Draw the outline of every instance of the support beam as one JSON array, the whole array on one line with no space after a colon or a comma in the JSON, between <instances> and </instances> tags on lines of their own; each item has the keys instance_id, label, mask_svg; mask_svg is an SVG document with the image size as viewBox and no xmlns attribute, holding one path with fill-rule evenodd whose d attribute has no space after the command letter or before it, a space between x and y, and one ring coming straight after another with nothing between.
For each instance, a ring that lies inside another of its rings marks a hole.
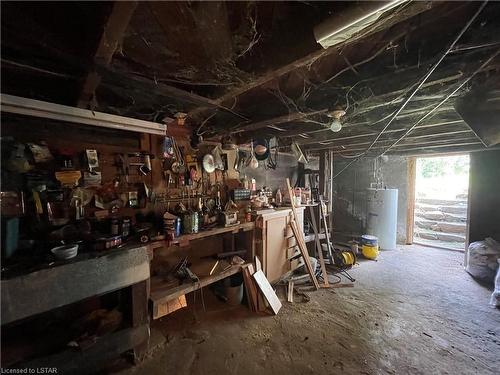
<instances>
[{"instance_id":1,"label":"support beam","mask_svg":"<svg viewBox=\"0 0 500 375\"><path fill-rule=\"evenodd\" d=\"M407 184L408 188L407 193L407 201L406 234L406 244L409 245L413 244L414 228L415 197L416 175L416 157L409 157L407 164Z\"/></svg>"},{"instance_id":2,"label":"support beam","mask_svg":"<svg viewBox=\"0 0 500 375\"><path fill-rule=\"evenodd\" d=\"M422 146L420 147L424 148L429 145L429 147L441 147L445 146L450 145L449 142L453 143L456 142L468 142L481 143L474 137L459 137L461 138L456 138L437 140L427 141L423 141L411 143L402 143L393 147L405 150L408 147ZM307 151L313 151L332 150L336 152L343 152L347 154L351 152L356 152L364 151L366 148L365 143L359 144L355 147L351 149L351 146L355 146L354 144L342 146L321 147L313 148L308 148ZM383 145L371 147L374 150L378 150L386 148L388 146ZM383 143L390 142L391 140L379 142L379 143ZM432 146L434 144L437 146Z\"/></svg>"},{"instance_id":3,"label":"support beam","mask_svg":"<svg viewBox=\"0 0 500 375\"><path fill-rule=\"evenodd\" d=\"M321 110L315 111L305 113L299 112L289 114L249 124L239 127L231 133L239 133L243 132L252 131L280 124L293 122L307 121L307 118L313 116L327 113L329 109L325 109Z\"/></svg>"},{"instance_id":4,"label":"support beam","mask_svg":"<svg viewBox=\"0 0 500 375\"><path fill-rule=\"evenodd\" d=\"M343 141L350 139L360 138L377 135L377 132L369 132L371 133L357 134L350 136L336 138L322 139L312 139L305 141L298 141L298 143L302 145L317 144L327 145L331 143ZM448 121L431 124L421 125L416 128L417 129L438 127L443 126L455 124L461 124L467 126L463 120L457 120L455 121ZM405 127L400 129L394 129L386 131L385 133L394 133L403 132L407 130ZM430 134L425 136L438 135L446 135L444 134L437 133L435 134ZM470 131L468 127L466 131Z\"/></svg>"},{"instance_id":5,"label":"support beam","mask_svg":"<svg viewBox=\"0 0 500 375\"><path fill-rule=\"evenodd\" d=\"M129 23L137 6L137 1L116 1L113 5L112 10L103 29L96 51L93 58L94 63L105 66L109 65L116 50L122 40ZM100 83L101 79L100 75L94 71L90 71L84 81L81 94L77 104L79 108L86 108L92 100L96 90Z\"/></svg>"},{"instance_id":6,"label":"support beam","mask_svg":"<svg viewBox=\"0 0 500 375\"><path fill-rule=\"evenodd\" d=\"M444 142L462 140L476 140L473 133L468 130L460 131L446 132L405 138L405 142L393 147L405 147L409 145L421 144L425 145ZM347 152L355 149L358 150L362 149L362 146L368 145L372 142L359 142L355 143L351 143L323 145L316 147L305 148L309 151L330 150L342 151L343 150ZM394 141L394 139L386 139L378 142L379 146L373 147L375 149L384 148L386 144ZM445 137L442 139L432 139L440 136ZM432 140L426 140L429 136ZM463 133L471 133L468 135ZM455 137L451 136L455 135Z\"/></svg>"}]
</instances>

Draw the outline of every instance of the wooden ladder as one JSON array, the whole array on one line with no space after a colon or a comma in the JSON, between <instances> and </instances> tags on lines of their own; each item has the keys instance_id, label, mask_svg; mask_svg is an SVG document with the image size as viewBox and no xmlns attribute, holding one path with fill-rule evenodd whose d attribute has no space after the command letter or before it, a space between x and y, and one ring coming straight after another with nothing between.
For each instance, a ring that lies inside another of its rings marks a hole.
<instances>
[{"instance_id":1,"label":"wooden ladder","mask_svg":"<svg viewBox=\"0 0 500 375\"><path fill-rule=\"evenodd\" d=\"M324 287L328 287L329 283L328 276L325 265L325 257L322 246L321 242L320 235L316 221L316 217L313 206L309 206L309 210L311 219L311 223L314 234L314 238L316 249L318 256L322 272L324 283ZM329 233L323 209L323 202L320 198L319 207L320 219L323 223L325 229L325 233L327 253L326 256L329 264L333 264L333 258L331 249L331 245L329 237Z\"/></svg>"},{"instance_id":2,"label":"wooden ladder","mask_svg":"<svg viewBox=\"0 0 500 375\"><path fill-rule=\"evenodd\" d=\"M293 192L291 187L289 179L287 177L286 181L292 208L292 215L289 225L295 238L298 247L302 256L307 271L315 288L319 290L320 286L316 278L315 273L310 261L309 255L303 234L298 225L297 214L295 205ZM322 266L322 271L324 271L324 275L326 275L326 270L323 258L320 254L320 263ZM325 280L329 280L327 276Z\"/></svg>"}]
</instances>

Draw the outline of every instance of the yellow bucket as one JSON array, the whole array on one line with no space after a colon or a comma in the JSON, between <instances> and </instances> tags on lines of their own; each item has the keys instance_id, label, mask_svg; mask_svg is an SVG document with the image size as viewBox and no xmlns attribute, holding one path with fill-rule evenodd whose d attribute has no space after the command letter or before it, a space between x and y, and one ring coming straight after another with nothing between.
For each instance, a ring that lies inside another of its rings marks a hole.
<instances>
[{"instance_id":1,"label":"yellow bucket","mask_svg":"<svg viewBox=\"0 0 500 375\"><path fill-rule=\"evenodd\" d=\"M372 260L376 259L379 254L379 250L378 245L374 246L363 244L362 247L362 253L365 258L372 259Z\"/></svg>"}]
</instances>

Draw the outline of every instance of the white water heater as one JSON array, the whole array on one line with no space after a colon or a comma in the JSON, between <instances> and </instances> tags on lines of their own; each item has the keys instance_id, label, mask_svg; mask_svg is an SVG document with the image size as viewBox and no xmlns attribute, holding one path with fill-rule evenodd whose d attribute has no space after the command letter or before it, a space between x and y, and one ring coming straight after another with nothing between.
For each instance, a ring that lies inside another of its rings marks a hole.
<instances>
[{"instance_id":1,"label":"white water heater","mask_svg":"<svg viewBox=\"0 0 500 375\"><path fill-rule=\"evenodd\" d=\"M367 234L373 235L378 237L378 243L380 248L384 250L396 250L397 223L398 189L368 188L367 191Z\"/></svg>"}]
</instances>

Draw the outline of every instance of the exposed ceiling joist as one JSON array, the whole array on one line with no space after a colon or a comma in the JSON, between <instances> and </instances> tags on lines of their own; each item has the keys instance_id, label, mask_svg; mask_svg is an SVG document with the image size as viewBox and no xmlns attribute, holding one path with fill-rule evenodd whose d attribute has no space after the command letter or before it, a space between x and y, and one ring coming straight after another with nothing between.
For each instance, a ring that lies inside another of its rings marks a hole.
<instances>
[{"instance_id":1,"label":"exposed ceiling joist","mask_svg":"<svg viewBox=\"0 0 500 375\"><path fill-rule=\"evenodd\" d=\"M328 109L319 110L310 112L300 112L292 113L274 118L258 122L252 123L237 127L232 133L239 133L249 131L253 131L264 128L281 124L294 122L297 121L303 121L307 122L309 117L313 116L327 113Z\"/></svg>"},{"instance_id":2,"label":"exposed ceiling joist","mask_svg":"<svg viewBox=\"0 0 500 375\"><path fill-rule=\"evenodd\" d=\"M112 59L113 55L117 49L123 38L128 25L137 6L137 1L128 1L124 2L118 1L113 4L112 10L103 29L97 48L93 57L93 61L97 64L108 66ZM96 88L100 85L101 77L94 71L90 71L85 78L80 96L78 100L77 106L81 108L86 108L94 97Z\"/></svg>"},{"instance_id":3,"label":"exposed ceiling joist","mask_svg":"<svg viewBox=\"0 0 500 375\"><path fill-rule=\"evenodd\" d=\"M471 135L463 136L463 134L457 133L458 137L450 137L442 134L443 139L435 139L427 140L420 138L407 137L404 142L398 144L393 148L402 148L410 146L425 146L431 144L441 144L449 142L466 141L474 142L478 141L470 131ZM343 151L347 153L352 152L363 151L370 142L360 142L358 143L353 143L341 145L325 145L307 148L308 151L328 150ZM393 142L393 139L388 139L377 142L378 146L372 146L373 150L386 148L388 143ZM439 135L430 135L433 138L439 137Z\"/></svg>"},{"instance_id":4,"label":"exposed ceiling joist","mask_svg":"<svg viewBox=\"0 0 500 375\"><path fill-rule=\"evenodd\" d=\"M453 135L459 134L472 133L472 132L469 128L464 130L456 130L438 133L432 133L409 137L406 138L412 140L414 139L430 138ZM308 143L312 145L319 144L327 147L330 146L336 147L338 146L333 144L344 141L348 139L370 136L376 135L378 133L370 133L349 137L344 137L340 139L336 139L328 142L324 142ZM362 142L358 143L343 143L338 147L355 146L369 144L369 142ZM406 129L394 129L385 133L395 133L402 132L406 131ZM380 141L383 142L388 142L392 140L390 140Z\"/></svg>"},{"instance_id":5,"label":"exposed ceiling joist","mask_svg":"<svg viewBox=\"0 0 500 375\"><path fill-rule=\"evenodd\" d=\"M432 6L431 2L412 2L405 10L405 12L401 12L398 17L391 19L382 19L378 22L376 22L374 27L359 34L348 40L350 41L338 46L331 47L325 50L317 50L304 57L300 58L293 62L270 72L229 92L217 99L218 103L223 103L234 100L234 98L266 84L276 79L278 79L297 69L309 66L321 59L334 54L339 54L340 48L345 44L349 44L362 38L389 28L397 23L402 22L418 14L430 9Z\"/></svg>"}]
</instances>

